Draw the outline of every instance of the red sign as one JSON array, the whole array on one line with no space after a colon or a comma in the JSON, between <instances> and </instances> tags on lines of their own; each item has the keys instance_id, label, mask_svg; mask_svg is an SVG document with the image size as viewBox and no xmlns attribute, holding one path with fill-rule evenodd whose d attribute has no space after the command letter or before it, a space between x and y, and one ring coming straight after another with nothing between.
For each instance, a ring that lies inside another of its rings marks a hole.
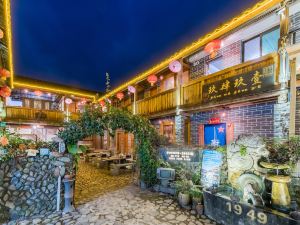
<instances>
[{"instance_id":1,"label":"red sign","mask_svg":"<svg viewBox=\"0 0 300 225\"><path fill-rule=\"evenodd\" d=\"M221 119L218 117L213 117L215 118L210 118L209 120L209 124L217 124L221 123Z\"/></svg>"}]
</instances>

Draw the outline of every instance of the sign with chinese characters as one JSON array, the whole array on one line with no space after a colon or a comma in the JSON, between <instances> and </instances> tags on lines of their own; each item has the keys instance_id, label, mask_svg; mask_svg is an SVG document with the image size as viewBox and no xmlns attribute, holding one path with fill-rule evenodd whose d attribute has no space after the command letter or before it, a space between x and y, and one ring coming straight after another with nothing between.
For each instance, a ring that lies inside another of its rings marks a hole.
<instances>
[{"instance_id":1,"label":"sign with chinese characters","mask_svg":"<svg viewBox=\"0 0 300 225\"><path fill-rule=\"evenodd\" d=\"M215 187L219 186L220 180L222 161L222 154L214 150L204 150L202 159L201 178L201 184L205 187Z\"/></svg>"},{"instance_id":2,"label":"sign with chinese characters","mask_svg":"<svg viewBox=\"0 0 300 225\"><path fill-rule=\"evenodd\" d=\"M168 161L175 161L180 162L178 161L185 162L199 162L200 160L199 151L194 150L196 151L190 150L192 151L184 150L179 150L173 149L175 150L169 150L161 149L160 152L160 154L163 160Z\"/></svg>"},{"instance_id":3,"label":"sign with chinese characters","mask_svg":"<svg viewBox=\"0 0 300 225\"><path fill-rule=\"evenodd\" d=\"M203 85L202 91L203 101L206 102L216 100L214 101L222 100L228 98L232 98L245 95L253 94L271 89L274 87L274 65L270 65L264 67L258 68L254 70L248 69L248 67L241 71L248 71L250 72L243 73L230 77L210 83Z\"/></svg>"},{"instance_id":4,"label":"sign with chinese characters","mask_svg":"<svg viewBox=\"0 0 300 225\"><path fill-rule=\"evenodd\" d=\"M209 124L217 124L221 123L221 119L218 117L214 117L209 119Z\"/></svg>"}]
</instances>

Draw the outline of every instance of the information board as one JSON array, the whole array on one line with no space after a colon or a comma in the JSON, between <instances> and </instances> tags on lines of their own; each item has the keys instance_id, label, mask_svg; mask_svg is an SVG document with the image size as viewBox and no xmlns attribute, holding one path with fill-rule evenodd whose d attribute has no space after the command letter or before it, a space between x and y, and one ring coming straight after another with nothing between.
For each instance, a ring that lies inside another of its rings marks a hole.
<instances>
[{"instance_id":1,"label":"information board","mask_svg":"<svg viewBox=\"0 0 300 225\"><path fill-rule=\"evenodd\" d=\"M214 150L204 150L203 153L202 163L201 174L201 184L206 188L218 186L220 182L220 178L222 162L222 154Z\"/></svg>"}]
</instances>

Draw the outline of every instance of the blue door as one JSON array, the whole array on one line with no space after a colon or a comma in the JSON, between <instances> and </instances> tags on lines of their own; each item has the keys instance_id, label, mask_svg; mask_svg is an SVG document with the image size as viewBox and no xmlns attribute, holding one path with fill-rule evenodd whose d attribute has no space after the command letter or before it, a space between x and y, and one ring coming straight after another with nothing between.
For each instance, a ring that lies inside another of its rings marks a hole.
<instances>
[{"instance_id":1,"label":"blue door","mask_svg":"<svg viewBox=\"0 0 300 225\"><path fill-rule=\"evenodd\" d=\"M218 124L208 124L204 125L204 141L205 145L213 145L213 144L217 145L222 146L226 145L226 125L225 123L222 123Z\"/></svg>"}]
</instances>

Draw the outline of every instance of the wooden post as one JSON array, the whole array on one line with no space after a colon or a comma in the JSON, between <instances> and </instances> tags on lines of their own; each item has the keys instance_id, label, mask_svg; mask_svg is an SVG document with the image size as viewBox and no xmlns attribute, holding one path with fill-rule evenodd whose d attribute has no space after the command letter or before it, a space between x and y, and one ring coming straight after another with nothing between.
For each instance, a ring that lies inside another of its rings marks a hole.
<instances>
[{"instance_id":1,"label":"wooden post","mask_svg":"<svg viewBox=\"0 0 300 225\"><path fill-rule=\"evenodd\" d=\"M135 85L134 99L133 104L133 113L134 115L137 114L137 108L135 107L137 107L136 103L137 97L137 85Z\"/></svg>"},{"instance_id":2,"label":"wooden post","mask_svg":"<svg viewBox=\"0 0 300 225\"><path fill-rule=\"evenodd\" d=\"M290 77L291 75L290 82L290 118L289 135L290 137L295 135L295 126L296 108L296 94L297 96L296 89L296 58L295 58L291 60L290 61Z\"/></svg>"}]
</instances>

